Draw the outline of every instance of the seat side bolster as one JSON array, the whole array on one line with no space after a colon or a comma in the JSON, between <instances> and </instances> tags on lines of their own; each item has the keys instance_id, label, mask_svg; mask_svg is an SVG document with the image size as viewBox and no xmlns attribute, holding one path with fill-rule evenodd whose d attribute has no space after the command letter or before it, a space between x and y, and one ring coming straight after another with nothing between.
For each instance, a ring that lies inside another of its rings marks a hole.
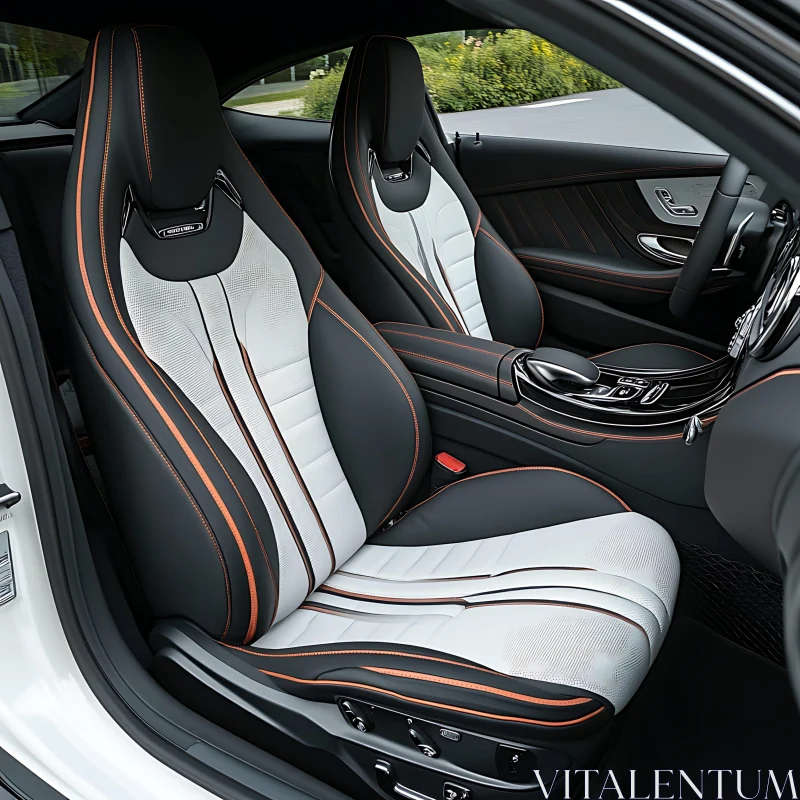
<instances>
[{"instance_id":1,"label":"seat side bolster","mask_svg":"<svg viewBox=\"0 0 800 800\"><path fill-rule=\"evenodd\" d=\"M411 503L431 461L431 442L427 413L419 390L406 368L379 334L349 302L330 279L326 278L320 290L309 324L310 355L324 420L346 476L362 511L369 533Z\"/></svg>"},{"instance_id":2,"label":"seat side bolster","mask_svg":"<svg viewBox=\"0 0 800 800\"><path fill-rule=\"evenodd\" d=\"M525 268L502 240L487 218L482 217L476 232L475 253L476 272L484 309L495 339L520 347L537 347L540 340L544 327L544 310L536 284Z\"/></svg>"}]
</instances>

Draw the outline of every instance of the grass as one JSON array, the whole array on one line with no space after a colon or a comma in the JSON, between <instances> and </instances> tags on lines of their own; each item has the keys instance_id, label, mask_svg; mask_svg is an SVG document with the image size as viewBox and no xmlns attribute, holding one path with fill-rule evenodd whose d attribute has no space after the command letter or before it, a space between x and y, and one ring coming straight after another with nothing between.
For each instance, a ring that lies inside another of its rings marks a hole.
<instances>
[{"instance_id":1,"label":"grass","mask_svg":"<svg viewBox=\"0 0 800 800\"><path fill-rule=\"evenodd\" d=\"M234 97L225 102L225 106L232 107L236 107L265 102L272 102L296 99L302 97L305 90L305 86L297 89L280 92L274 92L239 98L240 97Z\"/></svg>"}]
</instances>

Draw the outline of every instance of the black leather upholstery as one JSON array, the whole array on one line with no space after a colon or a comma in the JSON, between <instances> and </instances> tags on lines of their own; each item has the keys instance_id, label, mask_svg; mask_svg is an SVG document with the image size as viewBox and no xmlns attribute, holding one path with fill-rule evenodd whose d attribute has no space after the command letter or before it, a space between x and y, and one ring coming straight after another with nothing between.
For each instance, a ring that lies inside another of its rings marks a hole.
<instances>
[{"instance_id":1,"label":"black leather upholstery","mask_svg":"<svg viewBox=\"0 0 800 800\"><path fill-rule=\"evenodd\" d=\"M464 309L459 307L442 263L438 263L446 288L425 264L415 264L401 251L397 231L382 223L381 205L395 212L420 212L433 190L431 170L441 177L465 212L474 240L474 276L491 338L513 347L534 348L539 344L545 324L543 305L531 273L579 291L591 282L592 294L627 303L648 303L666 299L676 280L677 270L658 270L618 260L612 275L601 257L570 253L569 263L549 249L526 248L516 255L484 215L451 158L430 115L434 114L419 84L418 73L412 62L418 59L412 45L390 36L370 36L357 43L350 57L334 112L330 148L331 175L342 205L360 237L350 237L348 284L352 298L373 322L388 321L426 324L434 328L485 336L465 327ZM396 170L397 161L389 164L383 162L385 140L392 145L391 159L407 158L414 144L412 132L420 141L401 180L385 181L386 165ZM404 109L405 121L400 123L394 109ZM401 87L395 76L407 75L407 82ZM664 364L651 362L647 366L660 369ZM439 206L432 210L434 217L444 210ZM380 154L376 162L369 153ZM411 251L420 250L412 241Z\"/></svg>"},{"instance_id":2,"label":"black leather upholstery","mask_svg":"<svg viewBox=\"0 0 800 800\"><path fill-rule=\"evenodd\" d=\"M310 316L309 338L319 394L329 399L323 413L333 441L346 436L350 445L342 464L372 530L416 494L431 453L425 408L414 382L394 352L324 275L308 244L251 167L224 126L209 70L198 44L173 28L123 26L103 31L88 51L77 142L68 180L64 231L66 283L73 315L73 370L99 465L105 475L113 509L154 617L179 615L192 619L217 638L242 641L265 632L274 616L279 577L271 521L254 484L217 433L143 349L131 324L120 283L121 216L126 187L133 182L140 200L175 206L204 199L211 190L215 170L221 166L242 196L247 212L281 249L290 253L301 296ZM225 248L241 240L241 214L220 199L208 235L172 240L143 239L134 219L125 235L154 272L173 279L199 278L213 270L201 244L218 257L217 270L227 267ZM151 89L157 98L182 94L186 73L174 63L197 65L206 64L196 75L206 75L206 86L195 96L205 109L193 111L195 123L217 114L210 126L215 137L195 136L205 144L197 164L206 181L202 185L186 160L155 157L155 188L149 189L142 119L134 116L143 110L151 155L170 152L172 114L150 104ZM364 393L342 395L342 379L353 368L351 379L382 393L379 407ZM371 417L369 411L393 414L393 426ZM370 461L379 453L382 470L371 469ZM148 73L149 54L159 66ZM362 435L352 436L355 420ZM193 172L191 181L184 182L185 171Z\"/></svg>"},{"instance_id":3,"label":"black leather upholstery","mask_svg":"<svg viewBox=\"0 0 800 800\"><path fill-rule=\"evenodd\" d=\"M593 356L590 360L596 363L623 368L627 367L641 369L652 368L682 370L691 369L709 364L712 359L696 351L674 345L654 344L633 345Z\"/></svg>"},{"instance_id":4,"label":"black leather upholstery","mask_svg":"<svg viewBox=\"0 0 800 800\"><path fill-rule=\"evenodd\" d=\"M542 528L627 510L628 506L608 489L586 478L566 470L546 467L523 467L515 469L482 474L448 485L415 507L391 528L376 535L372 541L376 544L412 546L423 544L440 544L481 539L529 528Z\"/></svg>"},{"instance_id":5,"label":"black leather upholstery","mask_svg":"<svg viewBox=\"0 0 800 800\"><path fill-rule=\"evenodd\" d=\"M281 703L270 723L292 742L293 756L337 736L332 758L356 771L354 753L368 754L371 782L383 738L353 744L352 730L333 709L304 701L335 702L342 687L355 696L388 702L403 725L412 712L459 725L489 753L480 766L455 759L458 768L500 781L492 736L545 745L559 763L582 761L595 750L647 672L669 622L677 586L677 555L667 533L597 484L564 471L532 467L469 478L406 513L418 497L431 465L431 433L421 391L393 349L323 271L309 246L226 130L200 45L172 28L124 25L102 31L89 49L65 207L64 264L69 303L72 371L110 504L151 617L158 623L149 641L156 652L154 672L182 699L216 719L221 707L266 686ZM438 354L461 349L461 363L438 364L453 370L505 369L510 346L482 339L480 349L464 349L456 315L441 310L442 341L424 327L382 325L387 336L427 343ZM176 155L185 112L200 129L195 144ZM198 108L163 101L184 89L189 64ZM195 681L227 669L225 697L216 684L196 694ZM408 131L386 145L396 155L415 144ZM496 240L505 268L514 268L536 292L523 270ZM392 542L423 544L422 553L395 553ZM394 567L410 554L420 580ZM537 626L558 634L555 648L537 638ZM165 219L181 233L175 240L158 236ZM460 595L453 598L435 573L441 567ZM210 213L209 226L199 230L181 223ZM187 658L210 661L190 676ZM495 238L476 215L475 235ZM349 75L366 55L364 46L350 61ZM471 650L481 637L496 636L493 645ZM401 760L423 762L427 758L411 749ZM243 720L241 712L222 720L235 729ZM441 542L449 552L425 558ZM439 306L428 291L430 313Z\"/></svg>"},{"instance_id":6,"label":"black leather upholstery","mask_svg":"<svg viewBox=\"0 0 800 800\"><path fill-rule=\"evenodd\" d=\"M511 382L499 376L501 361L514 349L503 344L424 327L399 323L380 323L376 328L413 373L425 375L443 380L490 395L499 396L501 382L513 388Z\"/></svg>"}]
</instances>

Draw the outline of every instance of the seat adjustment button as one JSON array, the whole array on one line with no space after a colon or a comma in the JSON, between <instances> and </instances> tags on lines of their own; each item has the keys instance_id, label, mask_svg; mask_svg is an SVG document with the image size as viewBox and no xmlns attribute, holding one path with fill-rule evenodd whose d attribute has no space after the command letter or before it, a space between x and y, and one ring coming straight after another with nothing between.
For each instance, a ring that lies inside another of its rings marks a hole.
<instances>
[{"instance_id":1,"label":"seat adjustment button","mask_svg":"<svg viewBox=\"0 0 800 800\"><path fill-rule=\"evenodd\" d=\"M497 752L497 765L499 773L505 780L519 782L528 782L531 778L532 772L536 767L536 758L533 753L523 748L504 745L498 745Z\"/></svg>"},{"instance_id":2,"label":"seat adjustment button","mask_svg":"<svg viewBox=\"0 0 800 800\"><path fill-rule=\"evenodd\" d=\"M470 800L471 796L471 790L467 788L451 782L445 782L443 789L443 800Z\"/></svg>"},{"instance_id":3,"label":"seat adjustment button","mask_svg":"<svg viewBox=\"0 0 800 800\"><path fill-rule=\"evenodd\" d=\"M432 758L437 758L440 752L438 748L430 738L418 727L413 727L409 729L409 736L414 744L421 753L427 757Z\"/></svg>"},{"instance_id":4,"label":"seat adjustment button","mask_svg":"<svg viewBox=\"0 0 800 800\"><path fill-rule=\"evenodd\" d=\"M373 729L374 725L368 714L355 702L348 700L341 700L339 703L340 709L347 720L353 727L362 732L367 732Z\"/></svg>"}]
</instances>

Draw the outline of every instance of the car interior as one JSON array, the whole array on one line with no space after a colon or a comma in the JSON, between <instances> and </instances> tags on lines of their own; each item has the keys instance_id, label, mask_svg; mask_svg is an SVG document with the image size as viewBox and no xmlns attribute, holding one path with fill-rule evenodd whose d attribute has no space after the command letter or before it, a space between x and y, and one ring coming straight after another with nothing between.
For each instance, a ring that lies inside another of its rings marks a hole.
<instances>
[{"instance_id":1,"label":"car interior","mask_svg":"<svg viewBox=\"0 0 800 800\"><path fill-rule=\"evenodd\" d=\"M446 3L391 1L321 18L261 48L256 30L233 40L203 23L158 14L133 25L90 15L62 23L31 13L29 23L87 39L84 69L29 106L0 120L0 256L29 324L37 330L78 522L81 583L109 662L140 675L138 696L116 693L145 722L144 697L173 725L172 743L209 768L224 768L214 749L319 797L475 800L540 794L564 769L796 768L800 720L787 664L783 613L785 577L798 555L795 432L800 351L800 210L771 179L733 156L443 130L410 36L498 24ZM331 121L263 115L223 105L235 92L280 69L343 46L351 48Z\"/></svg>"}]
</instances>

